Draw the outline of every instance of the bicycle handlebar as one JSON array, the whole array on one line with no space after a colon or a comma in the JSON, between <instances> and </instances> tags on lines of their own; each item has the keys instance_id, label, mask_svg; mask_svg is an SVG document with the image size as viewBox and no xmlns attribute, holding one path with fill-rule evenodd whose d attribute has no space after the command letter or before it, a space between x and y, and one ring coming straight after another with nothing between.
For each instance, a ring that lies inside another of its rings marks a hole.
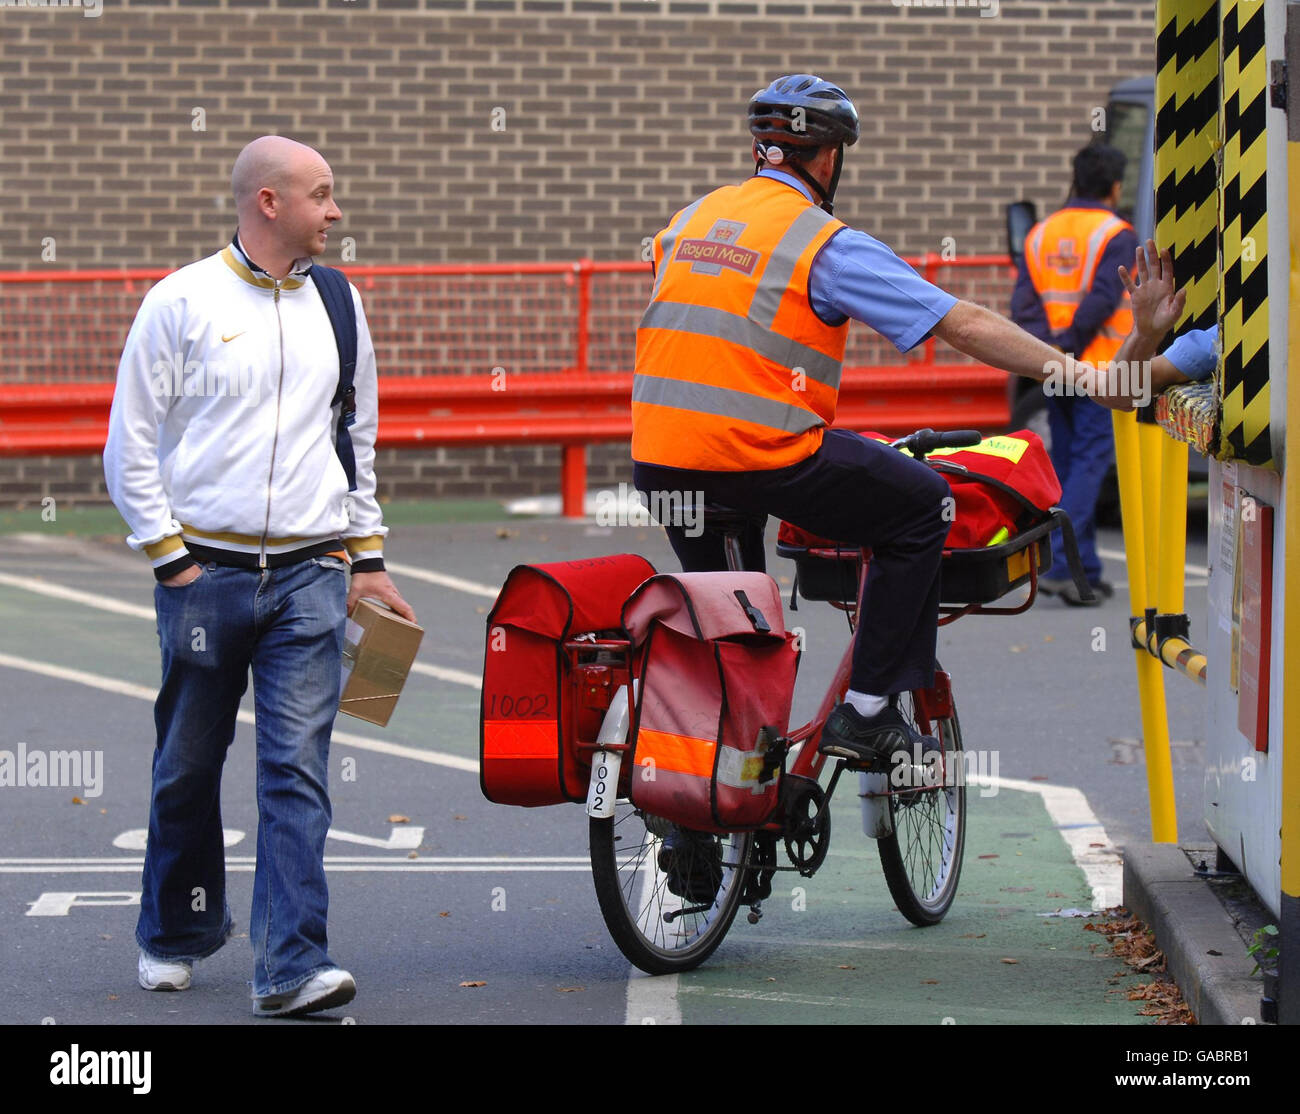
<instances>
[{"instance_id":1,"label":"bicycle handlebar","mask_svg":"<svg viewBox=\"0 0 1300 1114\"><path fill-rule=\"evenodd\" d=\"M939 448L959 448L977 445L983 439L979 430L960 430L945 432L938 432L927 428L915 432L906 437L892 442L891 447L909 451L915 457L920 458Z\"/></svg>"}]
</instances>

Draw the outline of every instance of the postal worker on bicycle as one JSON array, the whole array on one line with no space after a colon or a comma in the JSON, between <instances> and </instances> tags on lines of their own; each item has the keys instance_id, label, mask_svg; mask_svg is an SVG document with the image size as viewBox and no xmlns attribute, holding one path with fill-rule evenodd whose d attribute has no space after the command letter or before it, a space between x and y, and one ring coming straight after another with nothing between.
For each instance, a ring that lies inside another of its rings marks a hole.
<instances>
[{"instance_id":1,"label":"postal worker on bicycle","mask_svg":"<svg viewBox=\"0 0 1300 1114\"><path fill-rule=\"evenodd\" d=\"M1040 381L1057 375L1059 391L1087 394L1113 409L1130 410L1138 394L1132 381L1118 388L1084 364L1060 365L1060 353L987 308L958 299L924 280L882 243L831 215L846 148L859 140L858 111L842 89L814 75L781 76L753 97L747 110L756 172L743 183L718 188L681 209L655 238L652 296L638 328L632 411L634 485L656 505L673 505L662 493L702 493L703 499L754 514L771 514L819 535L873 550L862 608L872 636L856 640L849 692L827 721L819 745L824 754L865 762L884 761L897 749L931 745L900 714L891 697L931 684L935 666L941 556L949 526L943 512L949 485L926 465L857 433L832 427L850 317L871 326L905 352L932 335L984 363ZM670 542L686 572L726 569L722 539L666 522ZM763 527L755 525L741 538L745 567L764 570Z\"/></svg>"}]
</instances>

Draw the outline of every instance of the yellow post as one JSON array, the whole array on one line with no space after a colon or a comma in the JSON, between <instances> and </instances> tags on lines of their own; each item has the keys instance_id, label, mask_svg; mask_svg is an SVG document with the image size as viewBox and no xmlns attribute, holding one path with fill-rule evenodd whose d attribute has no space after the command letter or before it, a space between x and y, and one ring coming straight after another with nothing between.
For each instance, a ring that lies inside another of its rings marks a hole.
<instances>
[{"instance_id":1,"label":"yellow post","mask_svg":"<svg viewBox=\"0 0 1300 1114\"><path fill-rule=\"evenodd\" d=\"M1113 420L1132 614L1140 616L1155 597L1155 572L1148 560L1156 553L1155 533L1159 525L1159 484L1151 482L1158 478L1160 445L1142 430L1151 429L1158 437L1162 434L1158 427L1141 427L1133 414L1114 413ZM1152 823L1152 842L1171 843L1177 842L1177 827L1162 664L1143 648L1135 650ZM1149 507L1144 506L1144 492L1153 488ZM1147 457L1153 457L1150 477L1146 473Z\"/></svg>"},{"instance_id":2,"label":"yellow post","mask_svg":"<svg viewBox=\"0 0 1300 1114\"><path fill-rule=\"evenodd\" d=\"M1156 598L1158 611L1171 614L1184 612L1186 550L1188 445L1166 435L1162 444L1162 501L1160 509L1160 523L1159 584Z\"/></svg>"}]
</instances>

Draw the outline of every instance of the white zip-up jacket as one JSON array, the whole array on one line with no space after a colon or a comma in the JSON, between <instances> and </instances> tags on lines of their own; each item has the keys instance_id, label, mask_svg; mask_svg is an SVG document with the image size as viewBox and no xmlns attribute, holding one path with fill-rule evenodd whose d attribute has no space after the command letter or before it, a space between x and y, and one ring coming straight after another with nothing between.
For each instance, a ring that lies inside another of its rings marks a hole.
<instances>
[{"instance_id":1,"label":"white zip-up jacket","mask_svg":"<svg viewBox=\"0 0 1300 1114\"><path fill-rule=\"evenodd\" d=\"M109 495L131 529L127 544L148 554L160 581L178 573L198 557L268 568L346 546L355 572L382 569L382 539L387 533L375 495L374 442L377 425L377 383L374 350L358 292L352 288L357 321L356 416L350 431L356 462L356 490L351 493L334 442L339 407L330 405L339 381L339 355L329 317L303 259L283 281L254 270L237 244L168 275L147 292L127 337L120 363L103 458Z\"/></svg>"}]
</instances>

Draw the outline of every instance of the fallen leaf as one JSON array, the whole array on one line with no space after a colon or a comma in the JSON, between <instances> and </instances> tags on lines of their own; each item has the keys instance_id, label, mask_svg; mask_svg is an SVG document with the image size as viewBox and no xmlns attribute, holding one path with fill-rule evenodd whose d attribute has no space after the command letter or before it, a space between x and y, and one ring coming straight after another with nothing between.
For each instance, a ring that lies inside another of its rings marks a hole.
<instances>
[{"instance_id":1,"label":"fallen leaf","mask_svg":"<svg viewBox=\"0 0 1300 1114\"><path fill-rule=\"evenodd\" d=\"M110 994L107 996L109 1001L114 1001L118 1000L118 995L114 994Z\"/></svg>"},{"instance_id":2,"label":"fallen leaf","mask_svg":"<svg viewBox=\"0 0 1300 1114\"><path fill-rule=\"evenodd\" d=\"M1044 635L1043 640L1045 642L1050 642L1054 641L1054 635L1047 634L1049 635Z\"/></svg>"},{"instance_id":3,"label":"fallen leaf","mask_svg":"<svg viewBox=\"0 0 1300 1114\"><path fill-rule=\"evenodd\" d=\"M1050 779L1045 775L1032 775L1029 780L1038 781L1046 781Z\"/></svg>"},{"instance_id":4,"label":"fallen leaf","mask_svg":"<svg viewBox=\"0 0 1300 1114\"><path fill-rule=\"evenodd\" d=\"M1013 965L1018 964L1018 959L1004 957L1000 959L1000 962L1004 964Z\"/></svg>"},{"instance_id":5,"label":"fallen leaf","mask_svg":"<svg viewBox=\"0 0 1300 1114\"><path fill-rule=\"evenodd\" d=\"M1020 653L1027 649L1027 644L1017 644L1009 647L1010 653Z\"/></svg>"},{"instance_id":6,"label":"fallen leaf","mask_svg":"<svg viewBox=\"0 0 1300 1114\"><path fill-rule=\"evenodd\" d=\"M837 969L846 970L857 970L856 966L852 965L839 965Z\"/></svg>"},{"instance_id":7,"label":"fallen leaf","mask_svg":"<svg viewBox=\"0 0 1300 1114\"><path fill-rule=\"evenodd\" d=\"M995 853L986 853L978 856L979 859L994 859L1000 857Z\"/></svg>"},{"instance_id":8,"label":"fallen leaf","mask_svg":"<svg viewBox=\"0 0 1300 1114\"><path fill-rule=\"evenodd\" d=\"M925 979L921 981L923 985L938 985L939 980L935 979Z\"/></svg>"},{"instance_id":9,"label":"fallen leaf","mask_svg":"<svg viewBox=\"0 0 1300 1114\"><path fill-rule=\"evenodd\" d=\"M563 987L557 988L559 992L566 993L579 992L585 990L585 988L580 986L573 986L571 987Z\"/></svg>"},{"instance_id":10,"label":"fallen leaf","mask_svg":"<svg viewBox=\"0 0 1300 1114\"><path fill-rule=\"evenodd\" d=\"M770 976L766 978L766 981L770 981L774 982L778 980L774 977L770 977Z\"/></svg>"},{"instance_id":11,"label":"fallen leaf","mask_svg":"<svg viewBox=\"0 0 1300 1114\"><path fill-rule=\"evenodd\" d=\"M449 911L441 911L439 914L440 917L448 917L451 915Z\"/></svg>"},{"instance_id":12,"label":"fallen leaf","mask_svg":"<svg viewBox=\"0 0 1300 1114\"><path fill-rule=\"evenodd\" d=\"M101 933L99 935L101 939L106 940L112 939L111 934L107 934Z\"/></svg>"},{"instance_id":13,"label":"fallen leaf","mask_svg":"<svg viewBox=\"0 0 1300 1114\"><path fill-rule=\"evenodd\" d=\"M407 858L412 860L419 858L418 851L412 850L408 853Z\"/></svg>"},{"instance_id":14,"label":"fallen leaf","mask_svg":"<svg viewBox=\"0 0 1300 1114\"><path fill-rule=\"evenodd\" d=\"M496 531L496 537L499 539L509 539L518 535L518 531L505 527L498 527Z\"/></svg>"},{"instance_id":15,"label":"fallen leaf","mask_svg":"<svg viewBox=\"0 0 1300 1114\"><path fill-rule=\"evenodd\" d=\"M99 810L101 815L106 815L107 811L107 809L102 808Z\"/></svg>"},{"instance_id":16,"label":"fallen leaf","mask_svg":"<svg viewBox=\"0 0 1300 1114\"><path fill-rule=\"evenodd\" d=\"M388 822L396 824L401 823L408 823L410 818L404 815L395 813L388 817Z\"/></svg>"},{"instance_id":17,"label":"fallen leaf","mask_svg":"<svg viewBox=\"0 0 1300 1114\"><path fill-rule=\"evenodd\" d=\"M1025 893L1034 891L1034 887L1030 886L1013 886L1009 887L1002 887L999 889L1003 892Z\"/></svg>"},{"instance_id":18,"label":"fallen leaf","mask_svg":"<svg viewBox=\"0 0 1300 1114\"><path fill-rule=\"evenodd\" d=\"M71 803L79 805L85 804L85 801L79 797L75 796L71 798Z\"/></svg>"},{"instance_id":19,"label":"fallen leaf","mask_svg":"<svg viewBox=\"0 0 1300 1114\"><path fill-rule=\"evenodd\" d=\"M1222 952L1215 949L1207 949L1207 954L1214 956L1221 956L1224 954Z\"/></svg>"},{"instance_id":20,"label":"fallen leaf","mask_svg":"<svg viewBox=\"0 0 1300 1114\"><path fill-rule=\"evenodd\" d=\"M458 986L465 988L472 988L481 987L487 985L485 981L479 980L475 981L462 981Z\"/></svg>"},{"instance_id":21,"label":"fallen leaf","mask_svg":"<svg viewBox=\"0 0 1300 1114\"><path fill-rule=\"evenodd\" d=\"M1090 842L1088 847L1100 848L1108 846L1103 842Z\"/></svg>"},{"instance_id":22,"label":"fallen leaf","mask_svg":"<svg viewBox=\"0 0 1300 1114\"><path fill-rule=\"evenodd\" d=\"M1066 894L1054 891L1050 891L1045 896L1049 898L1064 898L1067 896Z\"/></svg>"},{"instance_id":23,"label":"fallen leaf","mask_svg":"<svg viewBox=\"0 0 1300 1114\"><path fill-rule=\"evenodd\" d=\"M469 818L463 814L454 814L452 818L455 821L463 821Z\"/></svg>"},{"instance_id":24,"label":"fallen leaf","mask_svg":"<svg viewBox=\"0 0 1300 1114\"><path fill-rule=\"evenodd\" d=\"M958 938L977 939L985 938L987 934L983 933L976 934L974 933L966 933L968 934L963 934Z\"/></svg>"}]
</instances>

